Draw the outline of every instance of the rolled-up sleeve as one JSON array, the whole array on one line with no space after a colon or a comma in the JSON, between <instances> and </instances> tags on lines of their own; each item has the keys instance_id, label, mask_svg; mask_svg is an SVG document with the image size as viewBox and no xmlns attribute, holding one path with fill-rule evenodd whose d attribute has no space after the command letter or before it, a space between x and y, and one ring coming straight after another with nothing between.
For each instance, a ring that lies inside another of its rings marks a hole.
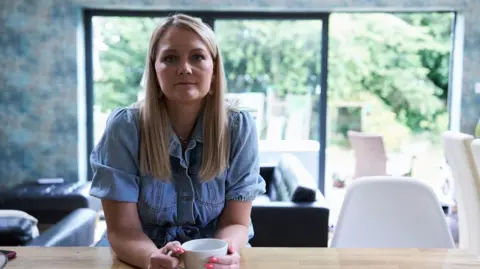
<instances>
[{"instance_id":1,"label":"rolled-up sleeve","mask_svg":"<svg viewBox=\"0 0 480 269\"><path fill-rule=\"evenodd\" d=\"M138 165L139 161L138 156L138 146L139 140L137 123L133 112L128 109L117 109L112 112L107 119L105 131L102 137L90 155L90 164L93 171L93 177L90 191L90 195L98 198L126 202L137 202L139 189Z\"/></svg>"},{"instance_id":2,"label":"rolled-up sleeve","mask_svg":"<svg viewBox=\"0 0 480 269\"><path fill-rule=\"evenodd\" d=\"M265 193L266 190L265 181L260 175L258 144L258 138L254 119L248 112L244 111L238 112L231 112L230 123L231 129L230 144L231 142L230 163L227 171L226 186L226 200L250 201L254 200L259 195Z\"/></svg>"}]
</instances>

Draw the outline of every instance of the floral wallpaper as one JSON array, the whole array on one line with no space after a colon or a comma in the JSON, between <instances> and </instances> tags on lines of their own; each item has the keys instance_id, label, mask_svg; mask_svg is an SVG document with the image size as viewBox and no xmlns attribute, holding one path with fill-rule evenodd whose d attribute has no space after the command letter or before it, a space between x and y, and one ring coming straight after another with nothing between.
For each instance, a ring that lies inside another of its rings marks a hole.
<instances>
[{"instance_id":1,"label":"floral wallpaper","mask_svg":"<svg viewBox=\"0 0 480 269\"><path fill-rule=\"evenodd\" d=\"M42 177L61 177L68 181L77 181L79 177L79 148L84 144L79 135L79 127L84 127L84 121L79 121L79 108L86 106L82 95L84 78L81 74L81 54L83 50L81 9L85 7L112 8L146 8L236 10L260 9L265 10L313 10L326 11L387 10L427 8L455 9L464 11L466 23L465 32L461 130L468 133L473 133L475 124L480 116L480 97L474 93L474 83L480 80L480 15L480 0L327 0L138 0L1 0L0 8L0 124L0 189Z\"/></svg>"}]
</instances>

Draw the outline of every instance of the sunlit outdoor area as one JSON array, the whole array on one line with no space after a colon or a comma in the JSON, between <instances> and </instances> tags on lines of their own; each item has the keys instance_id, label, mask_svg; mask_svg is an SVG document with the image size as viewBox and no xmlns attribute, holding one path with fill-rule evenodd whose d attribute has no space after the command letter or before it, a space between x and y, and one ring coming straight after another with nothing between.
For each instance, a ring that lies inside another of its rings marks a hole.
<instances>
[{"instance_id":1,"label":"sunlit outdoor area","mask_svg":"<svg viewBox=\"0 0 480 269\"><path fill-rule=\"evenodd\" d=\"M385 174L412 176L426 182L436 190L442 202L450 203L452 188L441 145L440 134L448 129L449 116L447 110L449 63L452 40L452 13L404 13L400 14L378 13L334 13L329 17L328 89L321 89L322 20L215 20L215 30L223 56L228 86L227 99L236 99L241 107L249 110L256 119L262 163L277 162L279 153L288 152L297 156L316 181L319 175L319 120L320 114L319 99L321 91L327 91L327 138L325 168L325 196L331 204L331 225L335 225L335 219L342 202L345 190L354 179L370 172L371 167L385 167ZM113 108L129 106L143 97L141 83L150 34L162 18L130 17L93 17L94 40L94 136L96 144L103 132L106 118Z\"/></svg>"},{"instance_id":2,"label":"sunlit outdoor area","mask_svg":"<svg viewBox=\"0 0 480 269\"><path fill-rule=\"evenodd\" d=\"M216 20L215 30L223 58L228 87L227 99L234 100L238 107L249 111L256 120L260 145L261 163L268 164L277 162L280 154L288 152L297 155L316 180L318 176L319 129L318 124L318 100L320 92L320 62L322 27L322 20ZM95 66L94 71L95 75L94 90L95 101L94 112L94 135L96 144L103 133L106 120L111 110L117 107L125 107L144 97L141 82L150 34L162 18L93 17Z\"/></svg>"},{"instance_id":3,"label":"sunlit outdoor area","mask_svg":"<svg viewBox=\"0 0 480 269\"><path fill-rule=\"evenodd\" d=\"M326 161L326 182L331 179L332 192L325 195L332 201L331 222L334 222L346 188L355 178L370 173L378 173L374 167L386 165L386 174L411 176L426 182L438 192L439 199L444 203L450 203L452 188L449 172L445 164L440 134L448 129L447 97L449 74L449 62L452 39L452 25L453 13L443 13L386 14L382 13L368 14L337 14L331 14L329 36L328 105L328 129ZM352 133L348 135L349 131L361 132L361 134Z\"/></svg>"}]
</instances>

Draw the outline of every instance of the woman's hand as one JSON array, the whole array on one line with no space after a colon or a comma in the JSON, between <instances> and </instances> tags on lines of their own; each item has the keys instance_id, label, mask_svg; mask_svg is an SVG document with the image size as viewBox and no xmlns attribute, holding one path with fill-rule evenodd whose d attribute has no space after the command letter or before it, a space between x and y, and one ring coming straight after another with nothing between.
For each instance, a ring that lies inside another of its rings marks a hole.
<instances>
[{"instance_id":1,"label":"woman's hand","mask_svg":"<svg viewBox=\"0 0 480 269\"><path fill-rule=\"evenodd\" d=\"M163 248L159 249L151 254L150 253L149 260L148 269L171 269L179 267L180 262L179 258L173 255L183 254L184 250L181 248L181 244L177 241L173 241L166 244Z\"/></svg>"},{"instance_id":2,"label":"woman's hand","mask_svg":"<svg viewBox=\"0 0 480 269\"><path fill-rule=\"evenodd\" d=\"M212 257L209 259L209 263L205 264L205 268L210 269L239 269L240 267L240 255L235 251L231 245L229 245L228 250L228 255L219 257Z\"/></svg>"}]
</instances>

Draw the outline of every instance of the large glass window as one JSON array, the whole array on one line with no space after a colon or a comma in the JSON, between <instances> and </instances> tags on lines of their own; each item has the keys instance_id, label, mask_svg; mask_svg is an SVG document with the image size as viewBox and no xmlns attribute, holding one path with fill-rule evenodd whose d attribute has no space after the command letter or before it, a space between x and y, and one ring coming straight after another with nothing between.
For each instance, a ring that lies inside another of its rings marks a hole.
<instances>
[{"instance_id":1,"label":"large glass window","mask_svg":"<svg viewBox=\"0 0 480 269\"><path fill-rule=\"evenodd\" d=\"M259 137L263 140L317 140L319 136L316 121L315 111L320 90L321 39L322 21L282 20L215 20L215 29L223 55L223 59L228 83L228 92L227 97L238 99L241 105L249 109L257 118Z\"/></svg>"},{"instance_id":2,"label":"large glass window","mask_svg":"<svg viewBox=\"0 0 480 269\"><path fill-rule=\"evenodd\" d=\"M316 180L323 179L320 175L319 159L321 148L319 141L322 135L320 125L320 99L322 80L322 30L324 26L321 17L310 19L300 16L296 18L284 18L280 13L277 19L270 14L264 15L247 16L240 14L229 16L222 14L210 13L197 16L210 24L216 33L223 58L228 88L227 99L236 101L240 108L249 110L256 120L259 140L261 165L275 165L282 153L290 153L296 155ZM150 36L154 29L166 14L146 17L138 16L116 16L93 15L91 21L92 35L93 107L92 124L92 145L97 144L104 131L107 117L114 108L128 106L142 98L144 93L141 85Z\"/></svg>"},{"instance_id":3,"label":"large glass window","mask_svg":"<svg viewBox=\"0 0 480 269\"><path fill-rule=\"evenodd\" d=\"M454 13L336 13L331 15L329 20L328 117L325 184L330 191L330 216L333 224L339 211L347 187L360 176L377 175L384 169L386 175L411 176L429 185L437 192L439 200L445 206L451 203L452 184L444 158L441 142L441 133L448 130L448 93L450 53L452 48L452 26ZM360 134L348 136L351 130Z\"/></svg>"},{"instance_id":4,"label":"large glass window","mask_svg":"<svg viewBox=\"0 0 480 269\"><path fill-rule=\"evenodd\" d=\"M148 47L151 34L162 18L136 17L103 17L97 16L92 18L93 37L93 61L94 83L93 87L94 105L94 143L97 143L104 131L106 119L113 108L125 107L135 102L141 97L142 91L140 84L143 75Z\"/></svg>"},{"instance_id":5,"label":"large glass window","mask_svg":"<svg viewBox=\"0 0 480 269\"><path fill-rule=\"evenodd\" d=\"M347 186L353 182L364 168L385 166L386 174L412 176L425 182L436 190L443 206L451 202L452 184L440 142L440 133L448 129L448 96L453 13L341 13L327 14L213 12L188 12L213 26L222 53L228 86L227 99L235 100L241 108L249 110L256 120L258 133L261 166L275 165L283 153L294 154L318 182L330 205L330 225L335 225ZM91 68L93 84L89 84L92 100L89 109L89 153L104 131L106 118L113 108L131 105L144 96L140 85L145 66L145 59L151 33L162 18L175 12L101 12L91 11L88 16L91 29L91 48L87 40L87 54L91 50ZM353 132L361 132L364 140L355 147L349 134ZM368 145L367 136L373 137L376 145Z\"/></svg>"},{"instance_id":6,"label":"large glass window","mask_svg":"<svg viewBox=\"0 0 480 269\"><path fill-rule=\"evenodd\" d=\"M318 178L319 162L319 131L318 124L321 71L322 20L263 20L241 19L215 20L215 29L222 52L228 86L227 99L234 99L243 108L249 110L256 120L259 142L261 162L265 164L273 164L277 163L282 153L290 153L297 156L315 178Z\"/></svg>"}]
</instances>

